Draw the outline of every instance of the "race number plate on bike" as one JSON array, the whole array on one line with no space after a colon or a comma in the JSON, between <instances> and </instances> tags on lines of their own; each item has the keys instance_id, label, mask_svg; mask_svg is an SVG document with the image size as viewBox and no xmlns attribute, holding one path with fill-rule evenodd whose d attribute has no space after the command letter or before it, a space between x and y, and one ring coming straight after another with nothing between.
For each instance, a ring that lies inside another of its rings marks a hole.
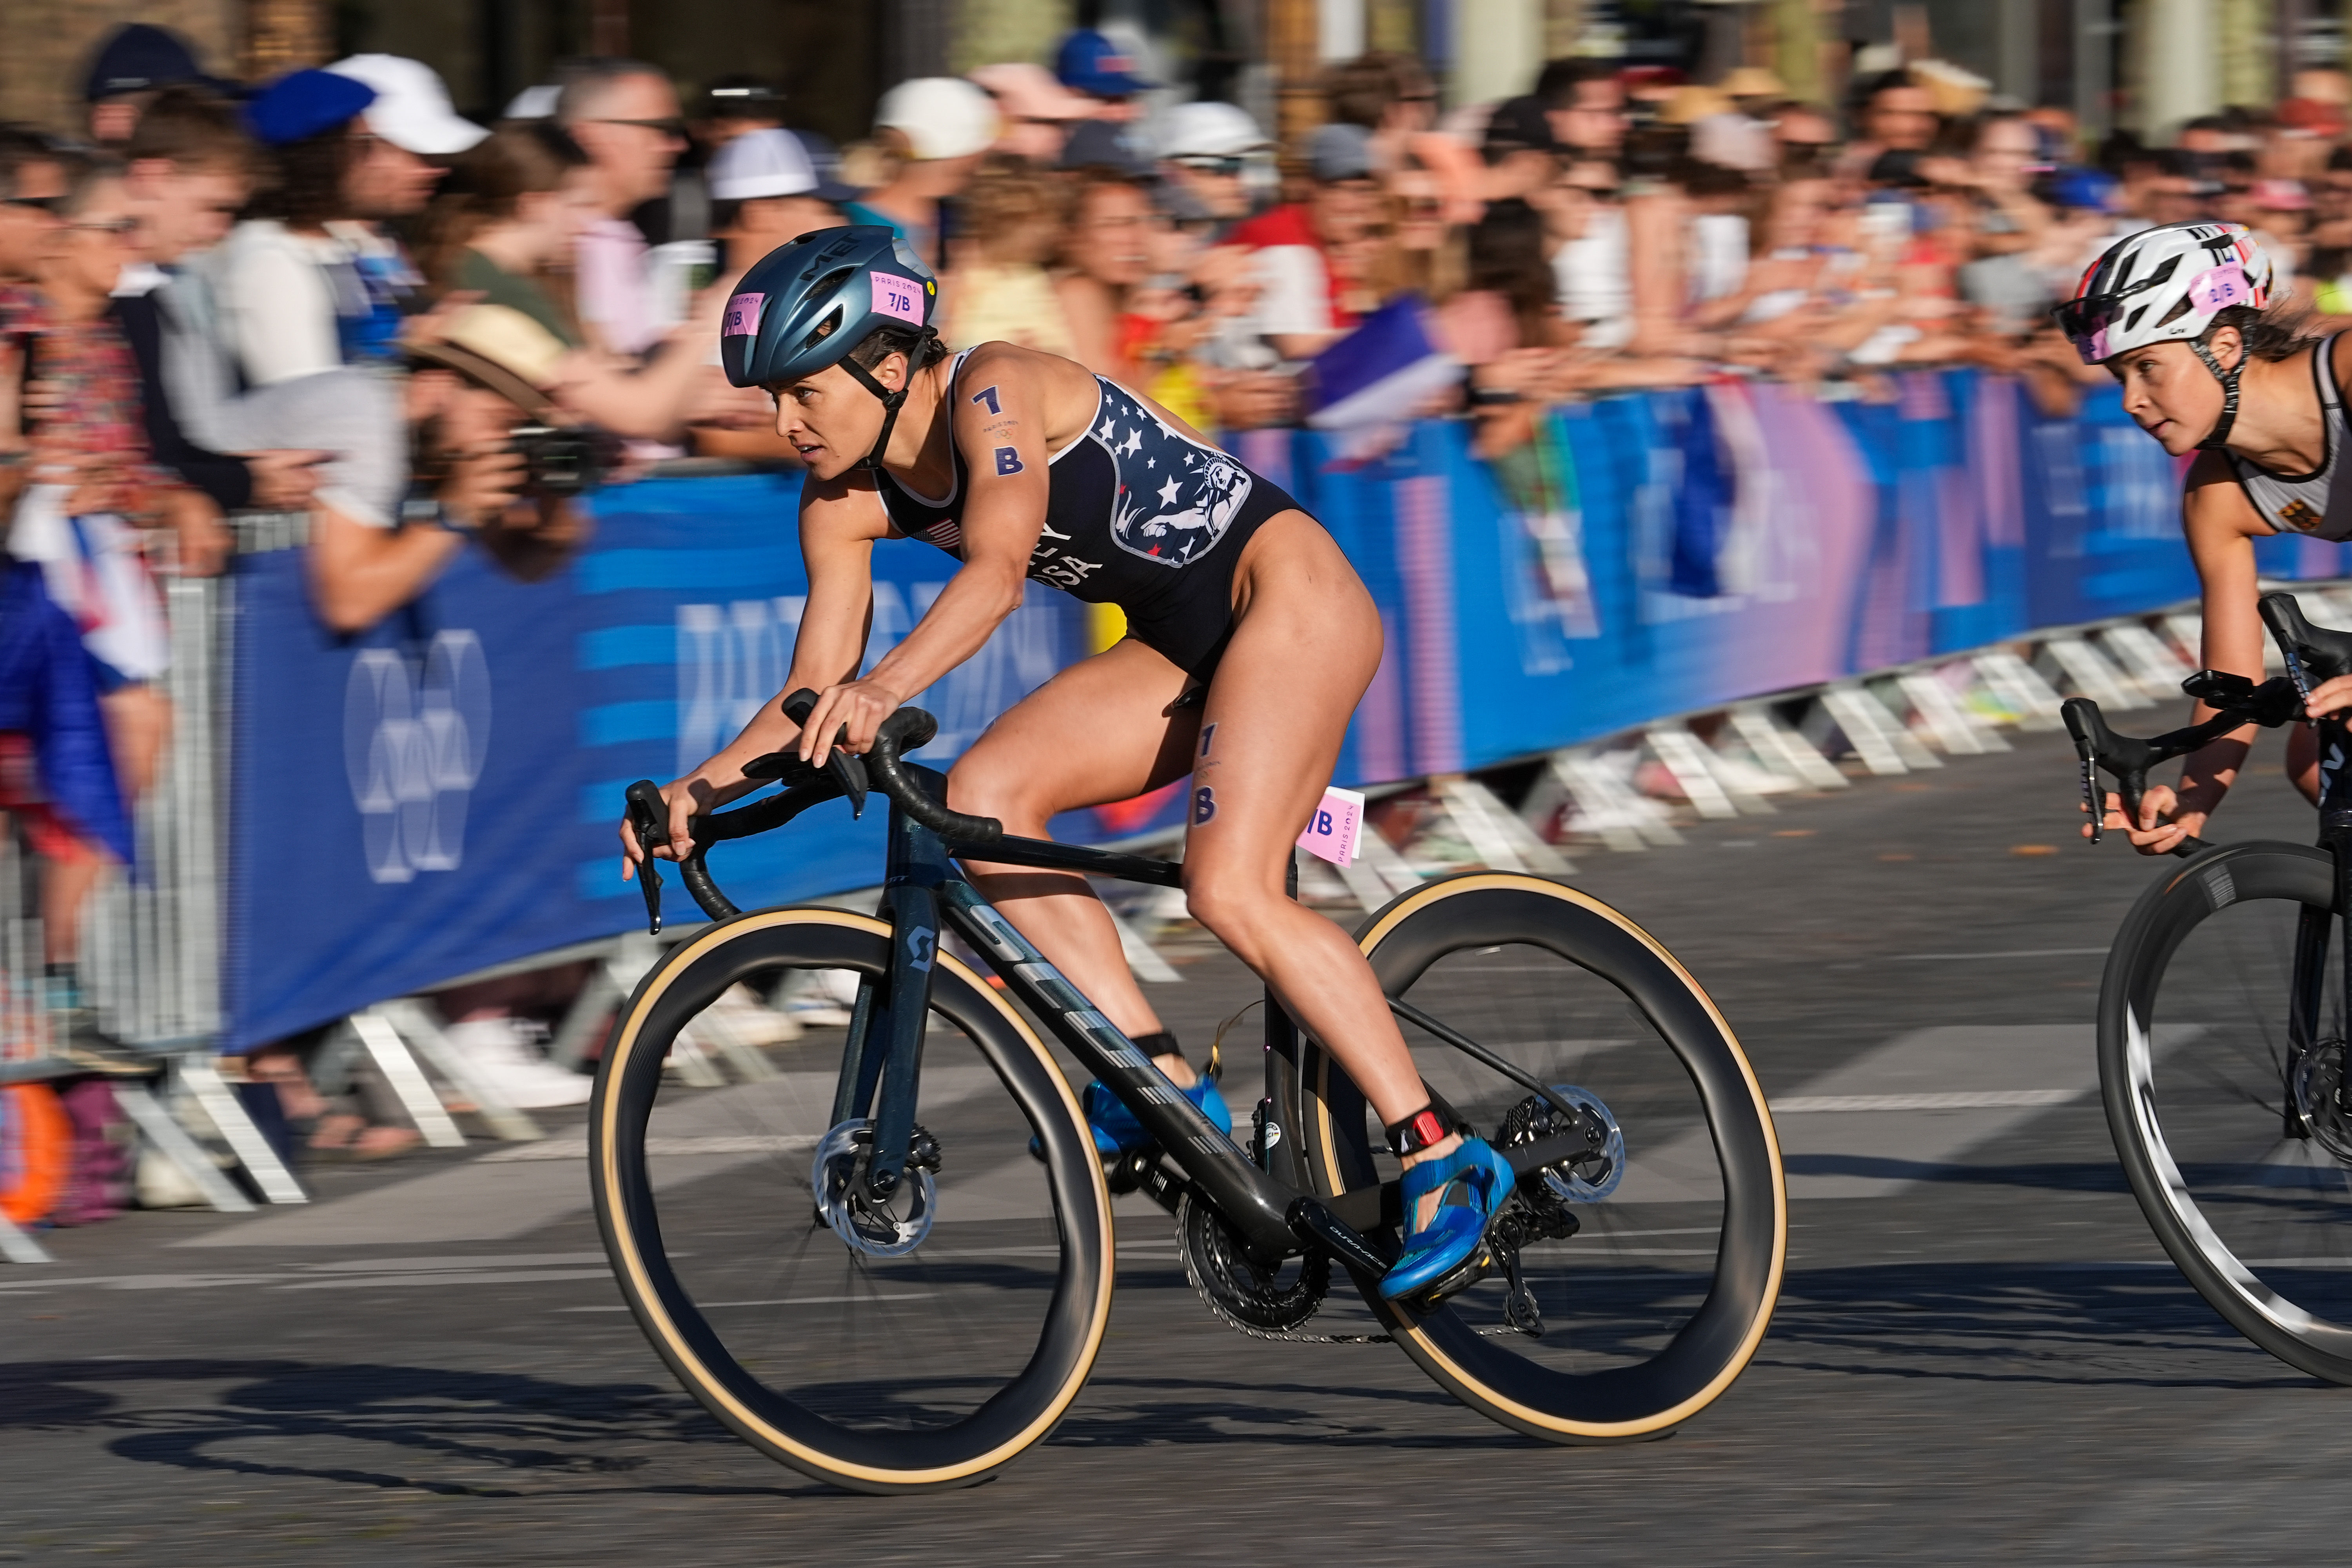
<instances>
[{"instance_id":1,"label":"race number plate on bike","mask_svg":"<svg viewBox=\"0 0 2352 1568\"><path fill-rule=\"evenodd\" d=\"M1328 788L1305 830L1297 840L1297 846L1335 865L1351 864L1361 829L1365 796L1360 792L1336 787Z\"/></svg>"}]
</instances>

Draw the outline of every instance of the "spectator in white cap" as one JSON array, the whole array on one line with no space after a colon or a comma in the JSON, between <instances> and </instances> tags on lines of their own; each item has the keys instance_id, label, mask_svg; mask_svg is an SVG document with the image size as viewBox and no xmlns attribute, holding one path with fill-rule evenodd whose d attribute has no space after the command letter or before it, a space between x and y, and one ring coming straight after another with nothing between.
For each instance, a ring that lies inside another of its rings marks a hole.
<instances>
[{"instance_id":1,"label":"spectator in white cap","mask_svg":"<svg viewBox=\"0 0 2352 1568\"><path fill-rule=\"evenodd\" d=\"M450 157L471 149L488 134L485 129L456 114L442 79L423 62L385 54L353 55L325 68L374 88L376 96L362 116L369 132L419 158Z\"/></svg>"},{"instance_id":2,"label":"spectator in white cap","mask_svg":"<svg viewBox=\"0 0 2352 1568\"><path fill-rule=\"evenodd\" d=\"M876 112L877 143L894 165L879 187L845 209L851 223L890 226L933 267L945 269L940 239L940 203L961 193L998 134L999 112L988 94L969 81L955 78L918 78L898 84L883 96Z\"/></svg>"},{"instance_id":3,"label":"spectator in white cap","mask_svg":"<svg viewBox=\"0 0 2352 1568\"><path fill-rule=\"evenodd\" d=\"M753 262L803 233L843 223L842 206L858 195L855 188L827 178L816 168L801 139L784 129L751 130L729 142L713 156L707 172L712 204L711 232L727 246L721 275L738 278Z\"/></svg>"},{"instance_id":4,"label":"spectator in white cap","mask_svg":"<svg viewBox=\"0 0 2352 1568\"><path fill-rule=\"evenodd\" d=\"M1179 224L1210 223L1219 229L1249 216L1252 205L1247 174L1253 161L1267 152L1271 143L1252 117L1234 104L1197 100L1175 107L1164 119L1160 141L1163 189L1168 206Z\"/></svg>"},{"instance_id":5,"label":"spectator in white cap","mask_svg":"<svg viewBox=\"0 0 2352 1568\"><path fill-rule=\"evenodd\" d=\"M1042 167L1053 167L1060 158L1072 126L1097 115L1097 102L1065 86L1042 66L1028 62L1005 62L985 66L970 72L967 78L991 95L1000 114L1000 131L992 151L1018 155Z\"/></svg>"}]
</instances>

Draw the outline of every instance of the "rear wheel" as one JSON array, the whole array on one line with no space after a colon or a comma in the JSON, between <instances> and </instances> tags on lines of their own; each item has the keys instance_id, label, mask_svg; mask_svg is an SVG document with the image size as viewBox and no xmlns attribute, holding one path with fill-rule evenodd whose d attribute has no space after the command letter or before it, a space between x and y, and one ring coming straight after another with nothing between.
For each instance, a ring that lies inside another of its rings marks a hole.
<instances>
[{"instance_id":1,"label":"rear wheel","mask_svg":"<svg viewBox=\"0 0 2352 1568\"><path fill-rule=\"evenodd\" d=\"M1714 1401L1748 1363L1768 1325L1785 1263L1787 1215L1780 1162L1763 1094L1728 1027L1703 991L1661 946L1622 916L1570 887L1530 876L1479 873L1433 883L1403 895L1369 921L1358 936L1387 993L1486 1049L1616 1133L1608 1155L1525 1177L1497 1234L1517 1239L1517 1280L1504 1268L1431 1311L1380 1300L1370 1279L1358 1282L1398 1343L1441 1384L1496 1420L1553 1442L1601 1443L1658 1436ZM1317 1190L1332 1196L1394 1178L1398 1172L1360 1094L1329 1057L1309 1045L1302 1058L1307 1155ZM1548 1137L1565 1112L1525 1084L1406 1022L1403 1033L1433 1094L1498 1147Z\"/></svg>"},{"instance_id":2,"label":"rear wheel","mask_svg":"<svg viewBox=\"0 0 2352 1568\"><path fill-rule=\"evenodd\" d=\"M1107 1324L1112 1277L1108 1194L1077 1103L1045 1047L1013 1010L951 954L938 955L923 1051L913 1179L892 1214L845 1215L837 1198L870 1135L859 1122L834 1119L835 1093L856 988L886 981L890 928L877 921L828 910L772 910L728 920L680 945L642 984L620 1019L598 1075L590 1148L597 1215L623 1294L650 1341L690 1393L757 1448L811 1475L853 1489L887 1493L979 1481L1048 1434L1086 1381ZM673 1051L684 1032L688 1054L723 1039L746 1082L690 1088ZM747 1046L773 1069L760 1077ZM818 1205L820 1180L836 1201ZM748 1003L764 992L780 1008Z\"/></svg>"},{"instance_id":3,"label":"rear wheel","mask_svg":"<svg viewBox=\"0 0 2352 1568\"><path fill-rule=\"evenodd\" d=\"M2347 1031L2340 956L2329 944L2336 921L2333 862L2326 850L2279 842L2231 846L2203 857L2148 889L2126 918L2110 954L2101 994L2098 1048L2103 1093L2111 1131L2130 1184L2160 1243L2203 1298L2257 1345L2308 1374L2352 1384L2352 1098L2344 1089ZM2306 1031L2292 1020L2298 943L2309 944L2302 972L2312 983Z\"/></svg>"}]
</instances>

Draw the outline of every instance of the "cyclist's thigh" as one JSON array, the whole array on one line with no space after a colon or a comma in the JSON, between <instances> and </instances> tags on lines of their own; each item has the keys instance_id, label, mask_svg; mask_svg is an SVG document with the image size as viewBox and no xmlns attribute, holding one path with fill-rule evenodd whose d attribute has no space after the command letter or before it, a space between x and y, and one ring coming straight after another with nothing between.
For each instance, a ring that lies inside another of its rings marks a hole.
<instances>
[{"instance_id":1,"label":"cyclist's thigh","mask_svg":"<svg viewBox=\"0 0 2352 1568\"><path fill-rule=\"evenodd\" d=\"M1192 742L1201 717L1198 706L1171 710L1190 681L1184 671L1159 653L1129 637L1061 672L1000 717L950 769L949 799L957 809L1030 820L1073 809L1129 799L1182 775L1190 766Z\"/></svg>"},{"instance_id":2,"label":"cyclist's thigh","mask_svg":"<svg viewBox=\"0 0 2352 1568\"><path fill-rule=\"evenodd\" d=\"M1351 715L1378 667L1382 639L1376 610L1353 574L1275 572L1264 575L1240 616L1207 693L1196 760L1186 858L1189 883L1229 870L1280 880L1283 847L1297 838L1330 779Z\"/></svg>"}]
</instances>

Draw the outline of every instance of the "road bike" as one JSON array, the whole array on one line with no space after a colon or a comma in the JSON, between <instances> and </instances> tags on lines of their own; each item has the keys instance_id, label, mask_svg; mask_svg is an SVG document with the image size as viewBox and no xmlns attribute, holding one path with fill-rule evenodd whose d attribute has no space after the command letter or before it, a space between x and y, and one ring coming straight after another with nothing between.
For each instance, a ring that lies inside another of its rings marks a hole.
<instances>
[{"instance_id":1,"label":"road bike","mask_svg":"<svg viewBox=\"0 0 2352 1568\"><path fill-rule=\"evenodd\" d=\"M2302 1372L2352 1384L2352 1084L2347 1084L2347 980L2352 977L2352 941L2331 963L2335 931L2352 899L2352 783L2344 767L2351 728L2342 713L2309 721L2303 705L2319 681L2352 672L2352 633L2312 626L2290 594L2263 595L2260 614L2285 659L2286 674L2263 682L2206 669L2189 677L2182 689L2218 710L2210 721L2147 740L2116 735L2085 698L2064 703L2096 839L2104 814L2095 768L2114 774L2127 821L2137 821L2148 769L2243 726L2314 722L2321 762L2317 844L2186 842L2173 852L2189 859L2146 891L2126 916L2106 960L2098 1009L2097 1052L2105 1117L2133 1192L2162 1246L2203 1298L2252 1342Z\"/></svg>"},{"instance_id":2,"label":"road bike","mask_svg":"<svg viewBox=\"0 0 2352 1568\"><path fill-rule=\"evenodd\" d=\"M1519 1180L1488 1244L1488 1277L1444 1300L1381 1301L1375 1286L1399 1248L1397 1166L1360 1091L1269 994L1263 1003L1264 1089L1241 1145L1214 1125L955 870L957 856L1178 889L1181 863L1021 837L943 805L945 778L903 758L935 732L928 713L900 709L862 759L839 752L822 773L782 752L748 769L783 792L697 821L678 875L713 923L679 943L642 982L616 1022L598 1070L589 1142L597 1219L625 1299L654 1346L693 1395L758 1450L827 1482L879 1493L979 1481L1050 1434L1070 1410L1105 1342L1114 1276L1113 1194L1141 1193L1174 1215L1174 1246L1127 1217L1128 1260L1182 1267L1211 1310L1244 1333L1298 1338L1341 1268L1393 1342L1462 1403L1520 1432L1567 1444L1659 1436L1718 1397L1755 1354L1785 1268L1788 1207L1766 1096L1720 1012L1671 954L1628 919L1560 881L1489 871L1430 882L1397 897L1358 932L1443 1115L1504 1149ZM705 853L846 795L858 811L871 787L889 801L886 885L878 917L817 906L739 910L715 882ZM804 1031L769 1058L778 1071L722 1089L686 1089L665 1059L717 1000L743 984L776 998ZM1122 1158L1100 1156L1055 1047L1132 1110L1153 1142ZM658 790L640 780L628 806L642 843L667 843ZM659 875L644 865L648 917L659 926Z\"/></svg>"}]
</instances>

